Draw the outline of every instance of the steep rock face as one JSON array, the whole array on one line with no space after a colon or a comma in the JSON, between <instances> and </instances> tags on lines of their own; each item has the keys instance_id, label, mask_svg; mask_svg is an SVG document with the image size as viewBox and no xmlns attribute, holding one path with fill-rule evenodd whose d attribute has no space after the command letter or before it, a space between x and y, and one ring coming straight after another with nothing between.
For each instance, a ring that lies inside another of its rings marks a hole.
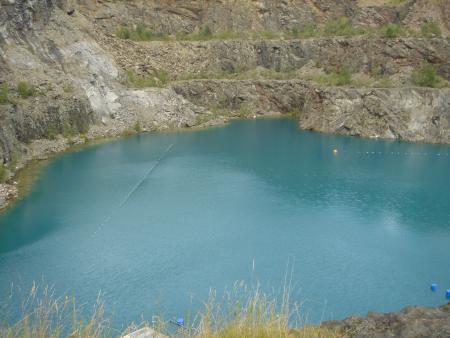
<instances>
[{"instance_id":1,"label":"steep rock face","mask_svg":"<svg viewBox=\"0 0 450 338\"><path fill-rule=\"evenodd\" d=\"M238 81L230 80L199 80L195 81L180 82L172 86L176 92L191 101L199 105L207 107L211 110L216 111L226 110L237 111L244 109L252 116L255 114L260 115L273 115L287 113L304 106L308 93L311 89L309 84L303 81L297 80L287 81L265 80L257 80L253 81L249 80Z\"/></svg>"},{"instance_id":2,"label":"steep rock face","mask_svg":"<svg viewBox=\"0 0 450 338\"><path fill-rule=\"evenodd\" d=\"M60 1L5 1L0 2L0 85L8 85L8 100L0 104L0 163L8 163L15 154L29 154L31 142L43 138L53 138L58 134L63 134L67 137L81 133L86 133L88 138L119 135L139 122L143 130L173 128L192 125L195 121L195 113L203 110L191 104L170 90L133 90L123 85L121 73L114 60L90 35L94 29L90 21L81 16L67 15L67 4ZM35 89L34 93L27 98L18 92L18 85L22 80Z\"/></svg>"},{"instance_id":3,"label":"steep rock face","mask_svg":"<svg viewBox=\"0 0 450 338\"><path fill-rule=\"evenodd\" d=\"M181 82L173 87L176 92L196 103L214 110L227 109L242 112L242 108L255 114L267 114L297 112L300 128L346 135L352 135L375 138L385 138L450 144L450 89L442 90L415 88L366 89L330 87L319 87L313 84L298 80L283 81L267 80L250 81L209 80Z\"/></svg>"},{"instance_id":4,"label":"steep rock face","mask_svg":"<svg viewBox=\"0 0 450 338\"><path fill-rule=\"evenodd\" d=\"M172 1L156 0L107 1L94 1L78 0L65 2L97 20L108 31L112 33L117 29L117 25L131 26L138 23L143 24L156 32L173 33L198 31L207 26L214 32L235 31L274 31L289 30L295 27L302 27L310 24L319 25L325 23L328 19L343 16L349 17L355 25L380 26L389 23L403 23L413 28L418 28L417 23L432 19L443 26L444 33L448 32L448 23L444 14L448 8L446 1L409 0L398 3L380 0L286 0L282 1L264 0L176 0Z\"/></svg>"},{"instance_id":5,"label":"steep rock face","mask_svg":"<svg viewBox=\"0 0 450 338\"><path fill-rule=\"evenodd\" d=\"M182 76L187 74L216 73L224 72L234 73L253 68L261 67L278 71L288 71L298 69L312 62L322 67L338 67L344 65L349 67L353 70L367 73L380 72L384 75L391 75L400 74L404 76L409 76L413 68L418 66L425 61L436 65L440 75L450 80L450 66L448 60L450 53L450 39L369 39L361 37L348 39L342 38L328 38L284 41L280 40L262 40L258 41L244 40L211 41L201 42L169 42L137 43L130 41L125 41L99 35L100 42L106 46L121 68L136 70L141 73L147 73L152 70L161 69L169 71L176 76Z\"/></svg>"},{"instance_id":6,"label":"steep rock face","mask_svg":"<svg viewBox=\"0 0 450 338\"><path fill-rule=\"evenodd\" d=\"M309 92L299 123L302 128L348 135L356 135L366 137L396 138L405 140L444 143L450 143L450 90L440 90L413 88L381 89L320 88L316 88Z\"/></svg>"}]
</instances>

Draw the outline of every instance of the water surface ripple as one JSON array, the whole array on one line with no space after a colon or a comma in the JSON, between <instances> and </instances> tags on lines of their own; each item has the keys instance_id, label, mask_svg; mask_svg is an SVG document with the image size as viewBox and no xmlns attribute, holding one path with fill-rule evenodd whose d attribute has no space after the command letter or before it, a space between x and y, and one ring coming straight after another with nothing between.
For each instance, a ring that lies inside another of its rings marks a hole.
<instances>
[{"instance_id":1,"label":"water surface ripple","mask_svg":"<svg viewBox=\"0 0 450 338\"><path fill-rule=\"evenodd\" d=\"M101 289L108 309L114 313L114 322L121 324L157 313L172 317L197 308L207 297L210 287L221 290L239 280L258 280L265 289L282 283L288 261L293 264L294 300L303 302L303 310L310 322L376 311L395 311L408 304L437 305L445 302L442 292L432 294L428 287L433 281L450 290L450 147L332 136L298 130L294 122L289 120L237 121L225 127L193 132L166 133L138 136L63 155L51 162L29 196L0 217L0 302L4 305L12 287L28 291L35 279L55 286L56 294L75 294L79 303L93 303ZM331 155L334 148L339 150L338 156Z\"/></svg>"}]
</instances>

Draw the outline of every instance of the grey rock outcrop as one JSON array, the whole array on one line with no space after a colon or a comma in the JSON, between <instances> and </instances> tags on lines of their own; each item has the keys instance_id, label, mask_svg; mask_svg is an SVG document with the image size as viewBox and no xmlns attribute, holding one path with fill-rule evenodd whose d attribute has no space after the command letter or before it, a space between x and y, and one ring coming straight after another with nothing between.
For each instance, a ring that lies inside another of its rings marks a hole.
<instances>
[{"instance_id":1,"label":"grey rock outcrop","mask_svg":"<svg viewBox=\"0 0 450 338\"><path fill-rule=\"evenodd\" d=\"M342 88L315 88L309 92L300 120L300 127L307 129L349 135L377 138L386 138L439 143L450 143L450 91L419 88L364 89Z\"/></svg>"},{"instance_id":2,"label":"grey rock outcrop","mask_svg":"<svg viewBox=\"0 0 450 338\"><path fill-rule=\"evenodd\" d=\"M450 89L404 88L374 89L335 87L320 87L311 83L298 80L282 81L270 80L244 81L222 80L200 80L198 81L180 82L173 87L176 92L198 104L213 109L229 109L238 111L243 107L257 114L297 112L300 127L323 132L377 138L385 138L450 144Z\"/></svg>"},{"instance_id":3,"label":"grey rock outcrop","mask_svg":"<svg viewBox=\"0 0 450 338\"><path fill-rule=\"evenodd\" d=\"M450 53L450 39L413 39L409 38L389 39L356 37L352 38L324 38L297 40L220 40L200 42L167 42L137 43L130 41L119 40L104 36L102 40L121 68L135 70L140 73L148 73L152 70L167 70L176 77L183 77L183 75L208 73L212 76L222 73L238 73L258 67L283 72L297 70L312 62L319 68L336 68L344 65L355 71L368 74L375 73L382 75L398 75L408 77L413 69L425 62L435 64L440 75L450 80L450 68L448 60Z\"/></svg>"},{"instance_id":4,"label":"grey rock outcrop","mask_svg":"<svg viewBox=\"0 0 450 338\"><path fill-rule=\"evenodd\" d=\"M324 322L322 326L339 332L346 336L358 338L386 338L390 337L409 338L437 338L450 337L450 303L437 308L408 307L396 313L389 313L385 314L370 312L367 317L351 317L342 321L334 321Z\"/></svg>"}]
</instances>

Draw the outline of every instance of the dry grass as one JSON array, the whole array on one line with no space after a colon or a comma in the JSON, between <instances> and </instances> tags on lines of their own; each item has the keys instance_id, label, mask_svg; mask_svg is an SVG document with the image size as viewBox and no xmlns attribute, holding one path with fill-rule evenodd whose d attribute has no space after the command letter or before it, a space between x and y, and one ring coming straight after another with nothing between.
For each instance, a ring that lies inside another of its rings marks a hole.
<instances>
[{"instance_id":1,"label":"dry grass","mask_svg":"<svg viewBox=\"0 0 450 338\"><path fill-rule=\"evenodd\" d=\"M290 329L301 324L299 306L290 302L290 287L282 287L279 292L265 293L258 287L252 288L241 282L235 284L231 290L225 292L219 297L215 291L210 291L210 296L203 309L189 322L175 331L170 329L170 322L159 320L154 324L157 331L175 338L305 338L333 338L342 337L335 332L319 327L307 327L300 329ZM104 309L102 302L98 299L88 318L83 318L80 314L85 312L83 308L76 305L75 300L69 297L55 298L53 289L48 287L42 288L34 285L30 293L22 304L20 320L11 324L5 319L0 325L0 338L58 338L62 337L79 338L92 338L115 337L131 332L147 324L136 325L132 323L126 331L122 333L113 329L110 322L104 318Z\"/></svg>"},{"instance_id":2,"label":"dry grass","mask_svg":"<svg viewBox=\"0 0 450 338\"><path fill-rule=\"evenodd\" d=\"M49 287L41 288L34 284L29 294L22 303L21 308L21 318L17 321L11 324L5 322L0 325L0 338L57 338L61 337L82 338L90 338L111 337L111 331L109 323L103 318L104 312L104 308L100 301L97 302L92 311L92 315L87 319L83 319L78 315L82 312L82 308L77 306L74 299L69 297L55 298L53 289Z\"/></svg>"}]
</instances>

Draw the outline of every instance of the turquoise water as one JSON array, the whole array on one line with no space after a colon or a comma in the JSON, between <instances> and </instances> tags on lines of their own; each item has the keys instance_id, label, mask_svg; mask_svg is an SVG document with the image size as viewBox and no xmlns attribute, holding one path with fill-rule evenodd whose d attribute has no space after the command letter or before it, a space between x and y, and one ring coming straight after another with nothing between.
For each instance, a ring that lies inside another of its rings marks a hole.
<instances>
[{"instance_id":1,"label":"turquoise water","mask_svg":"<svg viewBox=\"0 0 450 338\"><path fill-rule=\"evenodd\" d=\"M157 313L173 318L195 309L207 298L210 286L219 290L232 286L236 280L257 281L266 289L280 286L287 270L292 273L294 289L293 300L303 303L303 314L311 322L376 311L393 311L410 304L435 305L445 303L443 291L450 286L450 147L341 137L301 131L289 120L237 121L225 127L192 132L166 133L138 136L63 155L51 162L29 196L0 218L0 306L5 304L11 289L29 290L34 280L54 285L57 294L75 294L79 303L93 304L100 289L107 307L118 325ZM434 281L442 287L438 293L430 293L429 286ZM334 148L339 150L338 156L331 155Z\"/></svg>"}]
</instances>

